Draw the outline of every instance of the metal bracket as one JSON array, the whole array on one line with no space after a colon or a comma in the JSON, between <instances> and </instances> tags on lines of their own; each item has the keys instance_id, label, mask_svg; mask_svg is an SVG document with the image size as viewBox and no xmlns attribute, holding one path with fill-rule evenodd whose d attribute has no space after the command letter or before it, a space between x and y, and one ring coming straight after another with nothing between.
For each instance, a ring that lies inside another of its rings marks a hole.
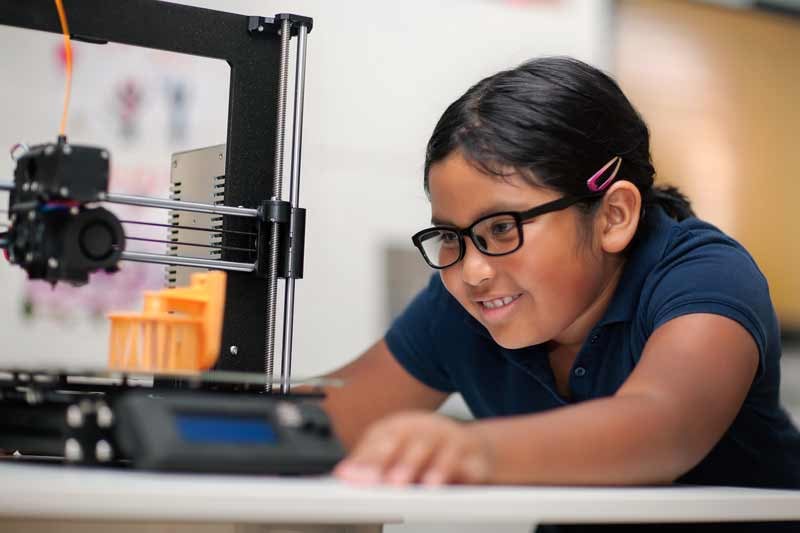
<instances>
[{"instance_id":1,"label":"metal bracket","mask_svg":"<svg viewBox=\"0 0 800 533\"><path fill-rule=\"evenodd\" d=\"M250 16L248 19L248 32L254 35L280 35L281 25L284 20L289 21L290 32L290 36L296 36L301 25L307 27L307 33L310 33L313 27L313 19L309 17L294 14L283 13L270 17Z\"/></svg>"},{"instance_id":2,"label":"metal bracket","mask_svg":"<svg viewBox=\"0 0 800 533\"><path fill-rule=\"evenodd\" d=\"M273 234L272 230L273 226L277 226L278 250L278 267L277 276L286 279L301 279L303 274L305 227L305 209L292 207L288 201L276 200L270 200L262 203L258 217L257 257L255 267L255 272L258 276L266 277L269 270L269 261L270 239Z\"/></svg>"}]
</instances>

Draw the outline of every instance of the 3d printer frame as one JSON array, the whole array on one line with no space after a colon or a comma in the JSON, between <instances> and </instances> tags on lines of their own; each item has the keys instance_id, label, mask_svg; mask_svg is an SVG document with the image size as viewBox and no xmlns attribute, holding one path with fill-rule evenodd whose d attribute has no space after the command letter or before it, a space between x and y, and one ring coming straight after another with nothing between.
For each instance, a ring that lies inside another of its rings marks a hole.
<instances>
[{"instance_id":1,"label":"3d printer frame","mask_svg":"<svg viewBox=\"0 0 800 533\"><path fill-rule=\"evenodd\" d=\"M305 210L298 207L307 37L313 26L312 18L289 14L264 17L240 15L155 0L65 0L72 39L99 44L111 42L224 60L230 65L229 105L226 143L225 186L221 206L100 192L97 201L208 213L222 217L222 255L220 260L191 258L122 251L121 260L229 270L221 348L215 370L264 373L265 391L272 391L278 277L285 278L285 289L281 377L281 392L288 393L290 388L295 279L302 278ZM58 16L51 0L6 0L0 4L0 24L61 34ZM290 197L286 202L282 198L290 37L298 38L295 71ZM258 233L256 261L241 250L243 233ZM14 190L14 185L0 184L0 188Z\"/></svg>"}]
</instances>

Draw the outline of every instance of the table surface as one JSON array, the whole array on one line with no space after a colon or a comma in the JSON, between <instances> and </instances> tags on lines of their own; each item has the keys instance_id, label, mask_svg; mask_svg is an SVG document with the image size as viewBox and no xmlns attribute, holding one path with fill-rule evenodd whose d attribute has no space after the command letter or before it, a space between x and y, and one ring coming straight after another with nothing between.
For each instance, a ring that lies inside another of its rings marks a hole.
<instances>
[{"instance_id":1,"label":"table surface","mask_svg":"<svg viewBox=\"0 0 800 533\"><path fill-rule=\"evenodd\" d=\"M800 519L800 491L749 489L725 487L660 487L614 488L477 486L423 487L360 487L348 485L329 477L307 478L158 473L128 470L3 462L0 466L0 518L71 519L113 521L169 521L182 522L364 524L410 522L439 523L640 522L780 520Z\"/></svg>"}]
</instances>

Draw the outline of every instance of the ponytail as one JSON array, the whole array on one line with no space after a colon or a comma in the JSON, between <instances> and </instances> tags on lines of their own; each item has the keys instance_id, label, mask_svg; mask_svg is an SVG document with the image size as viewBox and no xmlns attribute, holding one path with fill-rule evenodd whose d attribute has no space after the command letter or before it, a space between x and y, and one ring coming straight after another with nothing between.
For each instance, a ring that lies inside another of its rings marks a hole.
<instances>
[{"instance_id":1,"label":"ponytail","mask_svg":"<svg viewBox=\"0 0 800 533\"><path fill-rule=\"evenodd\" d=\"M689 199L674 186L653 186L647 194L646 202L650 204L660 205L671 218L681 221L687 218L696 216L691 206Z\"/></svg>"}]
</instances>

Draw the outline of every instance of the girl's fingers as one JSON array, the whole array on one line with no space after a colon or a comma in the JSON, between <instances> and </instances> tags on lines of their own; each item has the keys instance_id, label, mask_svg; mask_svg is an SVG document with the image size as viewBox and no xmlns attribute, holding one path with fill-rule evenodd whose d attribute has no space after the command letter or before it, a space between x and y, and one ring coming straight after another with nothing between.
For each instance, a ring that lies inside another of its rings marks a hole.
<instances>
[{"instance_id":1,"label":"girl's fingers","mask_svg":"<svg viewBox=\"0 0 800 533\"><path fill-rule=\"evenodd\" d=\"M438 445L438 439L425 437L409 440L406 445L398 454L395 462L386 473L384 480L389 483L397 485L404 485L416 481L422 473L436 452Z\"/></svg>"},{"instance_id":2,"label":"girl's fingers","mask_svg":"<svg viewBox=\"0 0 800 533\"><path fill-rule=\"evenodd\" d=\"M436 486L454 481L459 463L463 458L463 450L458 446L450 446L442 447L429 464L427 469L420 479L421 484Z\"/></svg>"},{"instance_id":3,"label":"girl's fingers","mask_svg":"<svg viewBox=\"0 0 800 533\"><path fill-rule=\"evenodd\" d=\"M474 435L461 426L443 418L429 415L425 416L412 415L395 417L390 420L376 424L369 430L349 456L336 467L334 474L347 481L370 484L385 483L404 485L417 482L430 485L439 485L447 483L482 483L489 479L490 461L486 451Z\"/></svg>"},{"instance_id":4,"label":"girl's fingers","mask_svg":"<svg viewBox=\"0 0 800 533\"><path fill-rule=\"evenodd\" d=\"M341 478L356 482L374 483L381 480L386 469L395 462L395 457L401 450L406 440L405 435L392 431L380 432L376 431L370 433L345 460L339 463L333 473Z\"/></svg>"}]
</instances>

